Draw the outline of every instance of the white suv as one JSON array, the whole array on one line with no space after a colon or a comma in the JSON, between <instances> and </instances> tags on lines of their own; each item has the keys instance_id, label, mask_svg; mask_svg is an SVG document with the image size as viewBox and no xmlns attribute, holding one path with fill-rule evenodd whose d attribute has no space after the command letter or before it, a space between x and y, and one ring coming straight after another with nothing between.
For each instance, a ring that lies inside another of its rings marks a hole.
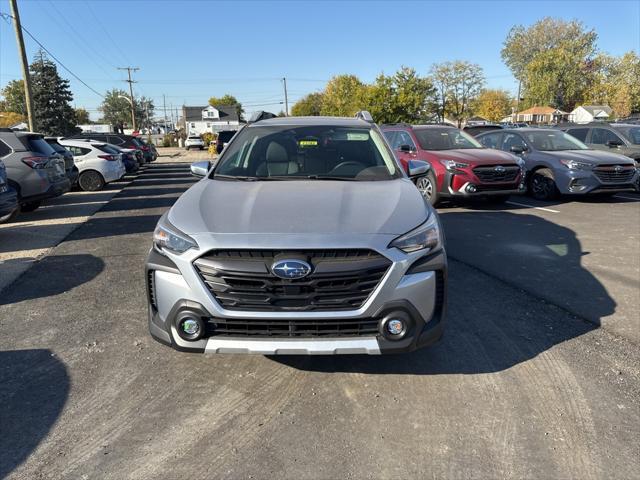
<instances>
[{"instance_id":1,"label":"white suv","mask_svg":"<svg viewBox=\"0 0 640 480\"><path fill-rule=\"evenodd\" d=\"M94 191L101 190L105 184L121 179L125 175L126 170L119 154L113 154L103 147L107 144L102 143L63 139L58 142L70 151L74 157L74 162L79 170L78 184L82 190L89 191Z\"/></svg>"},{"instance_id":2,"label":"white suv","mask_svg":"<svg viewBox=\"0 0 640 480\"><path fill-rule=\"evenodd\" d=\"M185 146L186 150L190 150L192 148L196 148L202 150L204 149L204 142L200 136L191 134L193 135L189 135L185 142Z\"/></svg>"}]
</instances>

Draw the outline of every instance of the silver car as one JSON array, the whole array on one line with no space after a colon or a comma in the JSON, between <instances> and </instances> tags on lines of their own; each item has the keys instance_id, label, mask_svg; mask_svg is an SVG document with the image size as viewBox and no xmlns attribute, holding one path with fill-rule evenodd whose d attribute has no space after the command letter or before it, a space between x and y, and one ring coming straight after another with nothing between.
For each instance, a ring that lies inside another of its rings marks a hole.
<instances>
[{"instance_id":1,"label":"silver car","mask_svg":"<svg viewBox=\"0 0 640 480\"><path fill-rule=\"evenodd\" d=\"M590 149L579 140L555 128L519 128L494 131L478 135L476 139L486 147L499 149L517 154L524 160L527 173L529 192L534 198L541 200L551 200L559 194L613 194L618 192L635 190L635 183L638 175L634 160L621 154Z\"/></svg>"},{"instance_id":2,"label":"silver car","mask_svg":"<svg viewBox=\"0 0 640 480\"><path fill-rule=\"evenodd\" d=\"M192 165L192 173L204 177L184 194L158 222L146 266L150 334L156 339L179 350L218 353L295 354L374 354L404 352L433 343L442 335L445 307L447 268L444 241L438 215L404 173L368 112L361 112L358 118L305 117L255 119L235 135L213 169L205 161ZM411 164L410 175L425 174L430 167L424 161Z\"/></svg>"}]
</instances>

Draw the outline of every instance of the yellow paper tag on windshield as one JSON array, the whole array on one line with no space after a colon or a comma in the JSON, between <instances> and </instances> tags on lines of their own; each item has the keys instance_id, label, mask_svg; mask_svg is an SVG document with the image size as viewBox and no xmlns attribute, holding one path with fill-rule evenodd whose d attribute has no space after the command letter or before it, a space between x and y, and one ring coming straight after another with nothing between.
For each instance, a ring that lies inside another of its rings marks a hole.
<instances>
[{"instance_id":1,"label":"yellow paper tag on windshield","mask_svg":"<svg viewBox=\"0 0 640 480\"><path fill-rule=\"evenodd\" d=\"M306 140L300 140L298 143L301 148L305 148L316 147L318 146L318 141L314 139L308 139Z\"/></svg>"}]
</instances>

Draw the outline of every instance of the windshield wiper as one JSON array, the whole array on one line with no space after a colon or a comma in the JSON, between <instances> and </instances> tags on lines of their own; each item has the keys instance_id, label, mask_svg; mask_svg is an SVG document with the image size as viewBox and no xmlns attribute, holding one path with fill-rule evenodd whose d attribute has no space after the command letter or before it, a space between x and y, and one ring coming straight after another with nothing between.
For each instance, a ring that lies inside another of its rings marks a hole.
<instances>
[{"instance_id":1,"label":"windshield wiper","mask_svg":"<svg viewBox=\"0 0 640 480\"><path fill-rule=\"evenodd\" d=\"M309 175L301 178L304 178L302 179L323 180L348 181L355 181L355 177L345 177L326 175Z\"/></svg>"}]
</instances>

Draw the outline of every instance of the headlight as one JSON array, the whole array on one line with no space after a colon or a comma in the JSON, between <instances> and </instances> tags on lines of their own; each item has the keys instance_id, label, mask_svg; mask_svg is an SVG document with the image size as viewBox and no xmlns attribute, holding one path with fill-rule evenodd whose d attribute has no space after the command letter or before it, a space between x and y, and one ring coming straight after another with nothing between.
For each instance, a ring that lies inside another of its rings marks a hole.
<instances>
[{"instance_id":1,"label":"headlight","mask_svg":"<svg viewBox=\"0 0 640 480\"><path fill-rule=\"evenodd\" d=\"M568 168L574 170L589 170L593 169L593 165L589 163L581 162L573 160L565 160L563 159L559 161Z\"/></svg>"},{"instance_id":2,"label":"headlight","mask_svg":"<svg viewBox=\"0 0 640 480\"><path fill-rule=\"evenodd\" d=\"M389 247L394 247L408 253L424 249L433 250L440 246L440 226L437 217L435 213L431 213L427 221L415 229L399 237L391 242Z\"/></svg>"},{"instance_id":3,"label":"headlight","mask_svg":"<svg viewBox=\"0 0 640 480\"><path fill-rule=\"evenodd\" d=\"M166 212L160 219L154 231L153 240L155 247L161 250L165 249L175 253L182 253L192 248L198 248L197 242L182 232L181 232L168 221Z\"/></svg>"},{"instance_id":4,"label":"headlight","mask_svg":"<svg viewBox=\"0 0 640 480\"><path fill-rule=\"evenodd\" d=\"M445 166L447 170L451 171L455 171L457 169L461 168L465 168L469 166L467 163L457 162L453 160L444 160L440 159L441 164Z\"/></svg>"}]
</instances>

